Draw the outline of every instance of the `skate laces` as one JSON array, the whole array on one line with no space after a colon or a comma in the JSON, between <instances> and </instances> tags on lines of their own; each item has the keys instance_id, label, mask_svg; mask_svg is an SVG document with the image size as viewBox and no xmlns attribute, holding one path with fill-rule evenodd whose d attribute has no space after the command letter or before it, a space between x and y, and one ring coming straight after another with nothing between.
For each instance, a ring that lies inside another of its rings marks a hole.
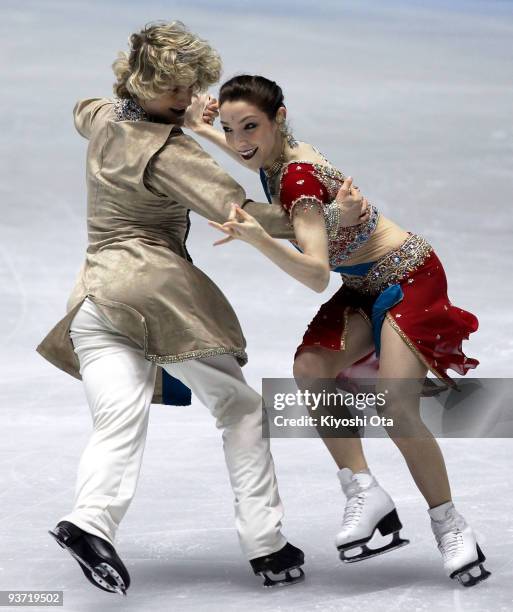
<instances>
[{"instance_id":1,"label":"skate laces","mask_svg":"<svg viewBox=\"0 0 513 612\"><path fill-rule=\"evenodd\" d=\"M448 559L453 557L459 553L464 546L463 537L463 530L466 526L466 522L460 514L454 510L448 512L444 521L433 521L433 529L438 541L438 547L444 558Z\"/></svg>"},{"instance_id":2,"label":"skate laces","mask_svg":"<svg viewBox=\"0 0 513 612\"><path fill-rule=\"evenodd\" d=\"M444 534L441 537L438 546L440 551L445 558L451 558L457 554L463 547L463 534L457 527L455 530Z\"/></svg>"},{"instance_id":3,"label":"skate laces","mask_svg":"<svg viewBox=\"0 0 513 612\"><path fill-rule=\"evenodd\" d=\"M344 515L342 523L342 528L350 527L354 525L359 519L361 515L366 496L364 492L360 492L349 499L347 503L345 508Z\"/></svg>"}]
</instances>

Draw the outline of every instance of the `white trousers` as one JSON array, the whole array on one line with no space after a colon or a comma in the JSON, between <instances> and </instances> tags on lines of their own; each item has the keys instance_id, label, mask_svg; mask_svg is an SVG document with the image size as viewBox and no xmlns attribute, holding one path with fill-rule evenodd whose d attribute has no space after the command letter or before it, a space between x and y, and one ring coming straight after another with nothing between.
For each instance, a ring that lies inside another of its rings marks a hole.
<instances>
[{"instance_id":1,"label":"white trousers","mask_svg":"<svg viewBox=\"0 0 513 612\"><path fill-rule=\"evenodd\" d=\"M118 332L92 301L87 297L71 324L70 334L80 363L80 369L93 422L93 432L80 460L73 511L60 519L72 522L84 530L114 544L117 529L134 495L141 467L156 373L156 365L145 359L143 351L129 339ZM165 370L191 388L195 396L210 410L222 432L224 454L235 499L236 527L244 554L251 559L277 551L287 543L281 532L282 508L268 439L262 438L262 408L260 396L247 385L236 359L229 354L164 365Z\"/></svg>"}]
</instances>

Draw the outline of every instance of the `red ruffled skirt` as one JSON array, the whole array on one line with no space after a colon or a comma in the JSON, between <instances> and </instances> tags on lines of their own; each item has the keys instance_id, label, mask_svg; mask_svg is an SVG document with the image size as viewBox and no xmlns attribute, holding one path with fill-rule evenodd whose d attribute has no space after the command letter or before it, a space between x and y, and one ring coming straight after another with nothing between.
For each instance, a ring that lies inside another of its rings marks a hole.
<instances>
[{"instance_id":1,"label":"red ruffled skirt","mask_svg":"<svg viewBox=\"0 0 513 612\"><path fill-rule=\"evenodd\" d=\"M356 279L356 287L351 287L350 278L320 309L310 324L295 355L308 348L319 347L337 351L344 351L348 327L348 314L358 312L380 328L374 332L380 334L382 319L376 317L375 307L384 290L394 286L398 301L387 310L383 314L409 347L427 367L430 371L450 386L455 386L447 372L450 368L462 376L478 365L479 361L465 356L462 350L462 341L468 339L470 334L478 329L478 320L474 315L452 304L447 295L447 280L442 264L435 253L423 239L413 235L404 243L415 244L418 248L411 248L411 255L402 247L378 261L363 279ZM354 366L362 366L369 371L377 364L375 352L360 361ZM350 368L343 371L344 376L351 375ZM412 261L411 265L407 265L408 256ZM384 282L380 284L380 273Z\"/></svg>"}]
</instances>

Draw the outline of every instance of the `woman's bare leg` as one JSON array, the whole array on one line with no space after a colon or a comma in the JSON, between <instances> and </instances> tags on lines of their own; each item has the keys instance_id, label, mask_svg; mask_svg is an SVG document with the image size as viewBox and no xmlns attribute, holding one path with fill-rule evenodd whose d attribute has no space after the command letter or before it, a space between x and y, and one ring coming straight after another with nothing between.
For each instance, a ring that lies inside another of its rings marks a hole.
<instances>
[{"instance_id":1,"label":"woman's bare leg","mask_svg":"<svg viewBox=\"0 0 513 612\"><path fill-rule=\"evenodd\" d=\"M306 383L306 379L330 379L334 380L340 371L350 366L371 352L374 348L371 327L359 313L349 315L347 324L346 347L344 351L334 351L322 348L310 348L303 351L298 355L294 363L294 376L299 387L303 390L308 389L312 391L312 383ZM335 438L322 438L325 444L340 470L346 466L355 473L368 468L364 455L360 438L357 433L353 437Z\"/></svg>"},{"instance_id":2,"label":"woman's bare leg","mask_svg":"<svg viewBox=\"0 0 513 612\"><path fill-rule=\"evenodd\" d=\"M407 345L386 318L382 327L379 377L381 385L388 389L387 404L383 415L394 418L395 426L386 430L404 457L417 486L431 508L451 500L451 493L445 463L439 445L420 417L420 395L422 383L427 373L427 368ZM398 379L395 383L391 379Z\"/></svg>"}]
</instances>

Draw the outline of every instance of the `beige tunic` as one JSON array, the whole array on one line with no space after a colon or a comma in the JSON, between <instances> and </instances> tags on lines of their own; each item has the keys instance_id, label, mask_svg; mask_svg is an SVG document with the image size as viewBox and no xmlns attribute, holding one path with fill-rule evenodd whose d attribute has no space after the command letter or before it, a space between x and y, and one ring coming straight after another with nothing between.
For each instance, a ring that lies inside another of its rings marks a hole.
<instances>
[{"instance_id":1,"label":"beige tunic","mask_svg":"<svg viewBox=\"0 0 513 612\"><path fill-rule=\"evenodd\" d=\"M69 336L69 324L88 295L118 329L143 349L146 358L158 364L226 353L234 355L242 365L247 361L245 339L234 311L218 287L200 270L191 263L185 244L189 227L188 213L190 209L207 218L221 222L227 220L231 202L246 203L246 193L195 141L174 125L144 121L115 121L112 99L90 99L78 102L74 111L75 125L80 134L89 140L87 155L87 204L88 246L85 260L67 304L67 313L36 348L38 352L56 366L79 379L79 364ZM274 237L290 239L294 236L286 214L279 206L249 202L244 206ZM154 401L159 401L159 391L156 387Z\"/></svg>"}]
</instances>

